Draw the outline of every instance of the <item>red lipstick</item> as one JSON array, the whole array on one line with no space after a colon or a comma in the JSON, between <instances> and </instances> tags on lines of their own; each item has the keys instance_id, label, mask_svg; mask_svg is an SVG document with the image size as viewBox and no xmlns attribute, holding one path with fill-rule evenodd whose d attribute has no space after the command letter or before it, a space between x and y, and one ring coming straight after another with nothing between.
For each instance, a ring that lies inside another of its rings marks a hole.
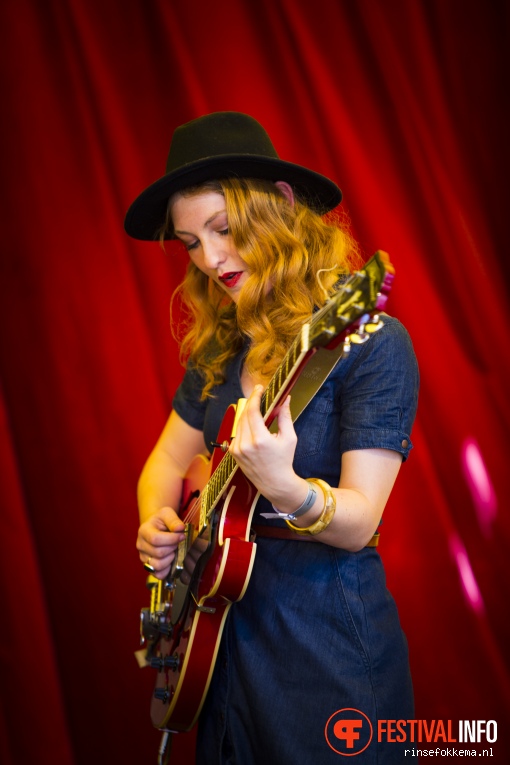
<instances>
[{"instance_id":1,"label":"red lipstick","mask_svg":"<svg viewBox=\"0 0 510 765\"><path fill-rule=\"evenodd\" d=\"M238 272L229 272L222 274L219 278L222 283L228 288L232 288L236 286L240 279L243 273L242 271Z\"/></svg>"}]
</instances>

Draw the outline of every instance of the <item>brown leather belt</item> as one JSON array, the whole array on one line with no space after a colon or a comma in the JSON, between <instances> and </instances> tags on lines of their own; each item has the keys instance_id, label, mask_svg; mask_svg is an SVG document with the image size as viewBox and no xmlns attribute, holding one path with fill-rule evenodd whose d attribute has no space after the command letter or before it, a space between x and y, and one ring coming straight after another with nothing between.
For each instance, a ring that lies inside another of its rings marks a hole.
<instances>
[{"instance_id":1,"label":"brown leather belt","mask_svg":"<svg viewBox=\"0 0 510 765\"><path fill-rule=\"evenodd\" d=\"M289 529L278 527L254 524L256 525L252 525L252 530L256 536L279 539L296 541L319 542L318 537L299 535ZM377 531L365 547L378 547L380 534Z\"/></svg>"}]
</instances>

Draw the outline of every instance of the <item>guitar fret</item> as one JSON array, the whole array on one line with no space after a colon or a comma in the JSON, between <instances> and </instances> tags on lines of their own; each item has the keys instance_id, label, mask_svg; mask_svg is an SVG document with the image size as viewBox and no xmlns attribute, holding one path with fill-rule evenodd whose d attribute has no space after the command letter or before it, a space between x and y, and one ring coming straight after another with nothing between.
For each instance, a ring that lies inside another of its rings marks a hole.
<instances>
[{"instance_id":1,"label":"guitar fret","mask_svg":"<svg viewBox=\"0 0 510 765\"><path fill-rule=\"evenodd\" d=\"M275 378L274 375L270 382L268 389L270 393L272 401L273 402L274 401L276 396L275 393Z\"/></svg>"},{"instance_id":2,"label":"guitar fret","mask_svg":"<svg viewBox=\"0 0 510 765\"><path fill-rule=\"evenodd\" d=\"M235 470L237 465L233 457L228 452L220 462L214 472L211 476L206 487L207 491L207 506L205 510L206 517L220 497L226 487L227 482Z\"/></svg>"},{"instance_id":3,"label":"guitar fret","mask_svg":"<svg viewBox=\"0 0 510 765\"><path fill-rule=\"evenodd\" d=\"M282 386L284 381L288 378L289 371L292 365L291 356L291 352L292 348L290 350L286 357L285 358L285 362L283 367L284 375L282 381Z\"/></svg>"}]
</instances>

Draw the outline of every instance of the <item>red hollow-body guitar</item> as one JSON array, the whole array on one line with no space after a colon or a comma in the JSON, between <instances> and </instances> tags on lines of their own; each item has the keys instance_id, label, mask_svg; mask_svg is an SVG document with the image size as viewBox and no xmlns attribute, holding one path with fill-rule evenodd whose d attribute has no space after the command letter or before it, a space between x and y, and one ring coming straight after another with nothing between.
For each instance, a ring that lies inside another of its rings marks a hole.
<instances>
[{"instance_id":1,"label":"red hollow-body guitar","mask_svg":"<svg viewBox=\"0 0 510 765\"><path fill-rule=\"evenodd\" d=\"M221 427L217 442L223 446L215 449L210 461L199 455L191 464L183 488L180 516L186 525L186 539L180 546L171 572L164 582L150 576L147 583L151 594L151 606L141 611L142 643L147 645L143 661L157 670L156 684L151 705L151 717L154 725L164 731L180 732L190 730L197 720L209 686L226 618L231 605L242 598L248 585L256 554L256 543L250 539L251 520L259 493L238 467L228 451L228 445L235 431L236 417L240 410L240 405L229 407ZM384 307L395 274L385 252L378 251L367 263L363 269L348 277L329 302L304 325L263 394L260 408L268 428L277 415L280 404L292 389L318 349L334 349L343 343L343 353L348 352L350 343L364 342L383 325L383 320L376 312Z\"/></svg>"}]
</instances>

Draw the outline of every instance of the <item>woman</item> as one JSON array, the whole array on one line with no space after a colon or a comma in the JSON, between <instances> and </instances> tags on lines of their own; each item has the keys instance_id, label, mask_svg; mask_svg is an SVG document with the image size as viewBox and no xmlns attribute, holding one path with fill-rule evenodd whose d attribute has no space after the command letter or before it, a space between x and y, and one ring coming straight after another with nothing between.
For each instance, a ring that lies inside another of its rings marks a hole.
<instances>
[{"instance_id":1,"label":"woman","mask_svg":"<svg viewBox=\"0 0 510 765\"><path fill-rule=\"evenodd\" d=\"M268 431L260 412L262 392L301 326L333 293L358 258L358 248L343 225L320 217L337 206L342 194L332 181L307 169L279 159L264 128L249 116L229 112L210 114L179 127L173 135L166 175L147 189L134 202L126 217L126 232L138 239L178 238L189 253L189 267L181 292L189 311L183 346L188 365L167 423L142 472L139 483L140 527L136 544L142 561L161 579L168 573L185 528L177 513L184 475L194 455L211 453L226 408L243 396L248 399L228 450L261 496L254 515L258 550L246 594L229 612L211 685L200 719L197 752L198 763L298 764L338 762L338 754L359 754L358 763L390 763L402 761L398 742L377 742L377 720L414 719L406 643L392 598L388 592L374 537L401 464L411 449L410 433L416 410L418 374L410 339L400 323L386 315L383 327L365 344L353 345L294 424L288 398L279 410L277 432Z\"/></svg>"}]
</instances>

